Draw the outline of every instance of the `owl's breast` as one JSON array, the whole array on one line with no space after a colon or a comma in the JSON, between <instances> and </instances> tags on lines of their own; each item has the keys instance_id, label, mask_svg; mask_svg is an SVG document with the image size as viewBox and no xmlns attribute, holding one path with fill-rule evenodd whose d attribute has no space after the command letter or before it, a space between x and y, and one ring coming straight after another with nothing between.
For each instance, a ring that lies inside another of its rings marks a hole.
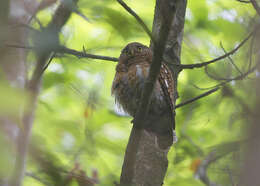
<instances>
[{"instance_id":1,"label":"owl's breast","mask_svg":"<svg viewBox=\"0 0 260 186\"><path fill-rule=\"evenodd\" d=\"M138 64L130 66L128 71L127 74L128 79L129 83L129 87L130 86L133 88L142 88L144 84L146 78L147 78L149 71L149 64L145 64L145 63L143 64Z\"/></svg>"},{"instance_id":2,"label":"owl's breast","mask_svg":"<svg viewBox=\"0 0 260 186\"><path fill-rule=\"evenodd\" d=\"M112 90L112 94L116 95L115 96L116 102L118 102L126 112L133 116L138 106L138 104L141 98L141 93L144 86L145 79L147 78L149 71L149 64L142 63L140 64L134 64L128 67L127 71L118 71L115 76L113 83Z\"/></svg>"}]
</instances>

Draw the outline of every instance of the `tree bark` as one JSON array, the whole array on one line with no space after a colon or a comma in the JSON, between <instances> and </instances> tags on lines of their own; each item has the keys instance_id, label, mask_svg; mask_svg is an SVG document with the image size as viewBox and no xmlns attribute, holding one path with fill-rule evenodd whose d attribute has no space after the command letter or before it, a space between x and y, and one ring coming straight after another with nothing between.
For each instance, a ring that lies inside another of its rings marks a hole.
<instances>
[{"instance_id":1,"label":"tree bark","mask_svg":"<svg viewBox=\"0 0 260 186\"><path fill-rule=\"evenodd\" d=\"M171 69L173 73L174 78L176 87L175 88L175 92L174 94L175 102L178 96L177 89L177 81L178 75L180 71L180 68L176 68L178 67L173 65L176 64L180 64L181 62L180 60L182 43L183 37L183 33L185 18L186 8L187 4L187 0L172 0L172 2L177 8L175 17L174 21L171 26L170 31L166 45L166 48L164 54L164 62L168 64ZM161 0L156 0L156 4L154 18L152 34L155 36L159 35L158 34L163 21L163 17L159 10L160 8ZM165 15L169 13L164 11ZM153 47L153 45L151 42L151 47Z\"/></svg>"},{"instance_id":2,"label":"tree bark","mask_svg":"<svg viewBox=\"0 0 260 186\"><path fill-rule=\"evenodd\" d=\"M167 154L169 149L160 149L156 143L156 136L154 133L143 130L136 130L132 129L126 152L120 180L120 185L123 186L129 185L134 186L161 186L163 183L165 175L167 170L168 164ZM176 8L175 17L173 22L170 26L170 34L169 34L164 55L164 60L168 60L166 62L170 64L176 63L180 63L181 46L182 40L185 15L187 0L172 0L170 3ZM164 0L157 0L156 3L154 19L153 28L153 35L155 39L157 39L160 31L161 26L164 21L163 18L171 13L160 11ZM133 145L138 139L140 142L136 153L132 153L129 147ZM175 82L177 82L177 77L180 69L170 68L173 70ZM177 85L175 88L175 93L174 97L177 98ZM128 169L131 169L131 165L133 169L133 173ZM135 158L128 157L134 154ZM135 134L141 132L140 136ZM169 11L173 11L170 8ZM153 45L151 42L151 48ZM169 66L173 68L173 65ZM129 159L131 159L129 163Z\"/></svg>"},{"instance_id":3,"label":"tree bark","mask_svg":"<svg viewBox=\"0 0 260 186\"><path fill-rule=\"evenodd\" d=\"M260 170L260 159L259 161L260 153L260 134L259 136L260 130L260 97L259 99L260 91L260 78L258 75L255 79L255 87L254 87L256 98L255 106L251 113L247 113L250 118L251 122L249 124L248 129L249 127L248 134L248 143L246 144L245 159L244 164L241 170L241 179L239 184L237 185L242 186L255 186L260 184L260 178L259 174ZM253 37L257 40L255 41L256 45L256 55L257 67L258 73L260 70L260 48L258 44L260 41L260 32L259 27L255 37Z\"/></svg>"}]
</instances>

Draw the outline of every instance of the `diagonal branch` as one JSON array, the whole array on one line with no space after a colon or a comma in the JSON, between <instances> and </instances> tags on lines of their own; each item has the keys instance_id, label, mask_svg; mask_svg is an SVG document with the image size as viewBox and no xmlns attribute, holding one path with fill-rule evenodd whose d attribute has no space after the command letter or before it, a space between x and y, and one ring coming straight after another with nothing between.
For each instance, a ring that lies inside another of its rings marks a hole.
<instances>
[{"instance_id":1,"label":"diagonal branch","mask_svg":"<svg viewBox=\"0 0 260 186\"><path fill-rule=\"evenodd\" d=\"M220 77L215 74L217 73L214 74L209 72L207 65L204 70L207 76L212 79L217 81L221 81L230 79L231 78L224 77Z\"/></svg>"},{"instance_id":2,"label":"diagonal branch","mask_svg":"<svg viewBox=\"0 0 260 186\"><path fill-rule=\"evenodd\" d=\"M176 109L191 103L196 101L213 93L219 90L221 88L217 87L204 93L198 96L188 100L176 105L175 108Z\"/></svg>"},{"instance_id":3,"label":"diagonal branch","mask_svg":"<svg viewBox=\"0 0 260 186\"><path fill-rule=\"evenodd\" d=\"M221 86L223 86L227 83L231 82L232 81L238 80L242 80L250 74L254 72L257 68L257 66L260 64L256 64L253 68L249 69L246 73L241 73L240 75L233 78L221 78L221 80L225 80L225 81L220 83L217 85L213 87L210 88L214 88L196 97L190 99L182 103L176 105L175 108L176 109L191 103L198 100L211 94L219 90ZM216 77L211 77L214 79L216 79Z\"/></svg>"},{"instance_id":4,"label":"diagonal branch","mask_svg":"<svg viewBox=\"0 0 260 186\"><path fill-rule=\"evenodd\" d=\"M55 57L56 53L54 53L50 56L49 60L43 68L41 74L43 74L46 70L52 61Z\"/></svg>"},{"instance_id":5,"label":"diagonal branch","mask_svg":"<svg viewBox=\"0 0 260 186\"><path fill-rule=\"evenodd\" d=\"M201 89L210 89L218 87L223 86L228 83L232 81L242 80L244 79L250 74L254 72L255 72L260 64L258 62L256 65L251 68L246 72L242 74L232 78L220 78L226 81L224 81L214 86L206 88L198 88Z\"/></svg>"},{"instance_id":6,"label":"diagonal branch","mask_svg":"<svg viewBox=\"0 0 260 186\"><path fill-rule=\"evenodd\" d=\"M147 26L144 22L130 7L122 0L117 0L118 3L128 12L133 16L142 27L147 34L153 42L155 41L151 32Z\"/></svg>"},{"instance_id":7,"label":"diagonal branch","mask_svg":"<svg viewBox=\"0 0 260 186\"><path fill-rule=\"evenodd\" d=\"M216 62L221 60L232 55L236 52L251 38L254 33L255 33L256 29L254 29L239 45L232 50L225 54L221 56L211 60L205 62L194 64L174 64L177 66L181 68L182 69L189 69L200 68Z\"/></svg>"},{"instance_id":8,"label":"diagonal branch","mask_svg":"<svg viewBox=\"0 0 260 186\"><path fill-rule=\"evenodd\" d=\"M210 186L217 186L217 184L210 181L207 172L208 167L215 162L229 154L238 150L241 148L241 144L245 142L242 141L233 141L235 142L230 142L225 144L214 147L212 151L208 153L208 154L202 161L197 169L195 173L195 176L199 178L205 185Z\"/></svg>"},{"instance_id":9,"label":"diagonal branch","mask_svg":"<svg viewBox=\"0 0 260 186\"><path fill-rule=\"evenodd\" d=\"M228 56L228 58L230 62L239 73L242 74L241 70L240 70L236 64L235 65L234 61L231 56ZM225 54L227 53L221 41L220 45L222 49Z\"/></svg>"},{"instance_id":10,"label":"diagonal branch","mask_svg":"<svg viewBox=\"0 0 260 186\"><path fill-rule=\"evenodd\" d=\"M221 87L228 83L232 81L238 80L242 80L250 74L254 72L257 68L257 66L260 64L256 64L253 68L249 69L246 73L241 73L240 75L233 78L218 78L218 80L226 80L213 87L211 87L212 89L196 97L190 99L182 103L176 105L175 108L176 109L191 103L198 100L211 94L219 90L220 88ZM211 75L211 78L216 79L216 77L212 77ZM201 89L200 87L199 89Z\"/></svg>"}]
</instances>

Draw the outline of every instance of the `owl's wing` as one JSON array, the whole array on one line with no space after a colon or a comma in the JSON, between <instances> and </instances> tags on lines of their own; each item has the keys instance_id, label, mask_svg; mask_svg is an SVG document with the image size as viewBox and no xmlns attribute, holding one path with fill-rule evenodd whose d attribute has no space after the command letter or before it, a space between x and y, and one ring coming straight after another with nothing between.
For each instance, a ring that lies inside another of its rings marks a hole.
<instances>
[{"instance_id":1,"label":"owl's wing","mask_svg":"<svg viewBox=\"0 0 260 186\"><path fill-rule=\"evenodd\" d=\"M163 63L162 65L158 79L162 90L167 103L169 106L169 111L171 114L172 124L172 129L175 129L175 121L174 117L175 113L174 108L174 99L173 95L174 91L174 82L171 71L170 70L167 66L167 65Z\"/></svg>"}]
</instances>

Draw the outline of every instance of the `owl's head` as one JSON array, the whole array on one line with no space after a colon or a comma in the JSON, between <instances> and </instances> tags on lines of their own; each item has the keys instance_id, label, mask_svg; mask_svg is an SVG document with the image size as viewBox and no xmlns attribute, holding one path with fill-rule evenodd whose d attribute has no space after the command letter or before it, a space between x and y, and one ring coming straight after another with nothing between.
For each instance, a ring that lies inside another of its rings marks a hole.
<instances>
[{"instance_id":1,"label":"owl's head","mask_svg":"<svg viewBox=\"0 0 260 186\"><path fill-rule=\"evenodd\" d=\"M132 43L127 44L121 52L119 59L120 62L127 63L128 61L128 60L140 57L151 58L152 56L150 48L140 43L136 42L132 42Z\"/></svg>"}]
</instances>

